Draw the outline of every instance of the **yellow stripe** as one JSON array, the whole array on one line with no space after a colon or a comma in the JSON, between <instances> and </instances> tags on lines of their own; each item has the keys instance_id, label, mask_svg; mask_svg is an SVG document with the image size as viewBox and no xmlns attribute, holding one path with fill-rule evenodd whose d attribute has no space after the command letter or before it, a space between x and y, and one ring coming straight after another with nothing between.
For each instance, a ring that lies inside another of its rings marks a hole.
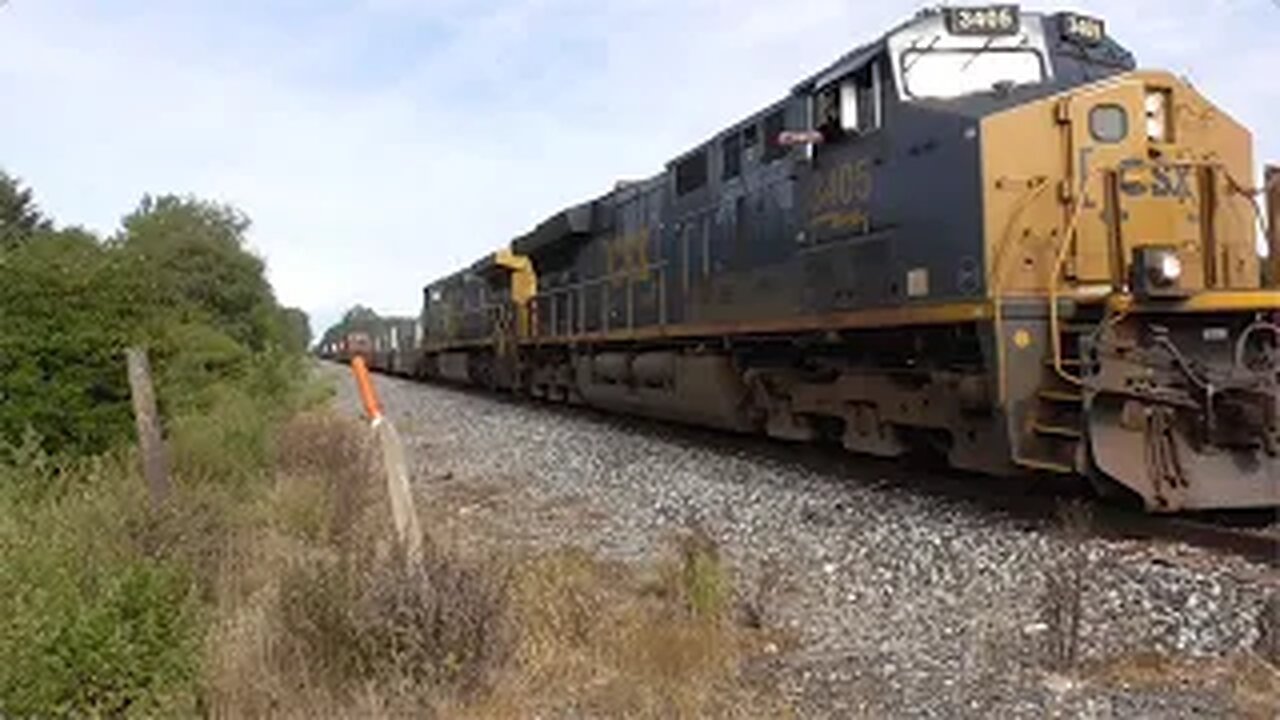
<instances>
[{"instance_id":1,"label":"yellow stripe","mask_svg":"<svg viewBox=\"0 0 1280 720\"><path fill-rule=\"evenodd\" d=\"M988 320L993 317L992 305L986 301L926 306L902 307L813 315L775 320L657 326L568 335L521 338L521 344L542 344L639 341L645 340L778 334L793 332L816 332L908 326L940 325ZM1113 296L1110 301L1114 309L1137 313L1200 313L1280 310L1280 291L1269 290L1202 292L1187 298L1162 301L1141 301L1131 296ZM492 347L492 337L427 345L423 350L432 353ZM1043 296L1026 296L1024 300L1044 300ZM1083 302L1093 297L1075 298Z\"/></svg>"},{"instance_id":2,"label":"yellow stripe","mask_svg":"<svg viewBox=\"0 0 1280 720\"><path fill-rule=\"evenodd\" d=\"M1118 296L1111 301L1115 309L1139 313L1168 312L1202 313L1217 312L1235 312L1280 310L1280 291L1272 290L1251 290L1247 291L1217 291L1201 292L1186 298L1166 300L1140 300L1131 296Z\"/></svg>"},{"instance_id":3,"label":"yellow stripe","mask_svg":"<svg viewBox=\"0 0 1280 720\"><path fill-rule=\"evenodd\" d=\"M633 330L622 330L526 339L525 343L601 342L765 334L777 334L791 332L816 332L906 326L937 325L978 321L988 319L992 316L990 303L984 301L931 306L903 307L814 315L767 321L650 326Z\"/></svg>"}]
</instances>

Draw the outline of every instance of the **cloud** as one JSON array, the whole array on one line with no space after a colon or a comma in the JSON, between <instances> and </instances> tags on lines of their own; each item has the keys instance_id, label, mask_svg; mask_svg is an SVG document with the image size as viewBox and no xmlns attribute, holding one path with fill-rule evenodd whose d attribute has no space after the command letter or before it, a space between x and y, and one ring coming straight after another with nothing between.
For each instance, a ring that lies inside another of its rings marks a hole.
<instances>
[{"instance_id":1,"label":"cloud","mask_svg":"<svg viewBox=\"0 0 1280 720\"><path fill-rule=\"evenodd\" d=\"M796 80L914 13L919 2L712 0L408 0L167 2L64 0L15 0L0 12L0 90L10 111L0 116L0 160L35 186L44 205L61 220L109 231L144 192L190 192L235 203L253 216L252 243L267 258L280 297L317 313L318 324L359 299L386 311L412 312L424 283L505 243L558 208L604 191L617 179L650 175L678 153L786 92ZM1108 18L1110 30L1148 65L1180 71L1257 133L1259 156L1280 159L1280 86L1264 69L1280 67L1280 51L1268 36L1280 13L1268 0L1141 0L1123 4L1084 0L1079 8Z\"/></svg>"}]
</instances>

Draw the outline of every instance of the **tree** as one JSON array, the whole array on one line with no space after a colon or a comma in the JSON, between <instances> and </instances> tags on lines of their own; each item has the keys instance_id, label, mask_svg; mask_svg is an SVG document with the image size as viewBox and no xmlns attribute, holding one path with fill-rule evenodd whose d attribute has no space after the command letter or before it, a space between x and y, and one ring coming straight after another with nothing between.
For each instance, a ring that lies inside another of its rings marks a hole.
<instances>
[{"instance_id":1,"label":"tree","mask_svg":"<svg viewBox=\"0 0 1280 720\"><path fill-rule=\"evenodd\" d=\"M39 232L45 232L52 229L52 223L43 215L35 204L31 190L23 187L17 179L0 170L0 251L13 248L29 240Z\"/></svg>"},{"instance_id":2,"label":"tree","mask_svg":"<svg viewBox=\"0 0 1280 720\"><path fill-rule=\"evenodd\" d=\"M310 345L313 338L309 318L306 312L299 308L287 307L281 310L284 327L285 338L284 347L292 352L305 352Z\"/></svg>"},{"instance_id":3,"label":"tree","mask_svg":"<svg viewBox=\"0 0 1280 720\"><path fill-rule=\"evenodd\" d=\"M328 328L322 337L322 343L329 344L339 342L351 332L361 332L373 334L382 322L382 318L373 309L357 304L348 309L337 323Z\"/></svg>"},{"instance_id":4,"label":"tree","mask_svg":"<svg viewBox=\"0 0 1280 720\"><path fill-rule=\"evenodd\" d=\"M30 205L29 194L10 182L6 217L22 219L5 227L22 227L22 238L0 254L0 449L33 428L49 451L79 454L100 452L128 439L133 434L122 349L139 344L150 349L161 403L170 411L201 412L227 383L258 383L251 393L273 393L288 384L289 355L300 355L310 337L305 313L280 308L266 279L263 262L243 248L248 219L233 208L192 198L148 197L125 220L123 233L107 242L76 228L55 231Z\"/></svg>"},{"instance_id":5,"label":"tree","mask_svg":"<svg viewBox=\"0 0 1280 720\"><path fill-rule=\"evenodd\" d=\"M368 326L376 325L381 319L377 312L370 308L357 304L351 308L344 314L340 323L345 329L352 330L362 328Z\"/></svg>"},{"instance_id":6,"label":"tree","mask_svg":"<svg viewBox=\"0 0 1280 720\"><path fill-rule=\"evenodd\" d=\"M147 284L138 293L153 298L183 322L206 322L254 351L285 343L285 334L272 289L266 279L264 262L244 249L244 235L250 223L242 213L227 205L169 195L144 198L138 209L124 219L124 233L114 242L139 268L139 275Z\"/></svg>"},{"instance_id":7,"label":"tree","mask_svg":"<svg viewBox=\"0 0 1280 720\"><path fill-rule=\"evenodd\" d=\"M120 350L129 343L142 319L143 309L134 301L120 260L86 231L41 232L0 255L0 369L0 440L16 440L29 428L35 430L49 449L91 453L103 450L130 433L129 395Z\"/></svg>"}]
</instances>

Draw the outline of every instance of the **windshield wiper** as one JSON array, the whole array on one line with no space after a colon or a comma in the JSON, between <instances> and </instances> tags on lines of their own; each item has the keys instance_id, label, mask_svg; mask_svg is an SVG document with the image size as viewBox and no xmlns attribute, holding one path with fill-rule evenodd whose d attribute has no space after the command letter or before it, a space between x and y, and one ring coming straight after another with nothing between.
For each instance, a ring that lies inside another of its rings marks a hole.
<instances>
[{"instance_id":1,"label":"windshield wiper","mask_svg":"<svg viewBox=\"0 0 1280 720\"><path fill-rule=\"evenodd\" d=\"M969 59L961 66L960 71L963 72L967 70L976 60L976 59L989 50L994 43L998 36L992 34L986 41L977 52L973 53Z\"/></svg>"},{"instance_id":2,"label":"windshield wiper","mask_svg":"<svg viewBox=\"0 0 1280 720\"><path fill-rule=\"evenodd\" d=\"M977 58L989 50L1000 36L993 35L989 37L982 47L969 58L961 68L961 72L967 70ZM1030 42L1029 37L1025 34L1020 36L1020 42L1015 46L1005 48L1005 49L1024 48L1028 46Z\"/></svg>"},{"instance_id":3,"label":"windshield wiper","mask_svg":"<svg viewBox=\"0 0 1280 720\"><path fill-rule=\"evenodd\" d=\"M920 48L914 41L908 50L917 53L914 57L903 66L902 73L904 82L907 74L925 53L933 49L942 38L942 34L937 34L928 42L927 46Z\"/></svg>"}]
</instances>

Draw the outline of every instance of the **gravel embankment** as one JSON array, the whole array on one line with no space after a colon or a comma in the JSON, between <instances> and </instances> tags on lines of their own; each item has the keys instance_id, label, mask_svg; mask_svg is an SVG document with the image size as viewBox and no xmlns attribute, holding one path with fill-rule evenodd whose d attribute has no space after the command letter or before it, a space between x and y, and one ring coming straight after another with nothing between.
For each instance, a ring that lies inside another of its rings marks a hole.
<instances>
[{"instance_id":1,"label":"gravel embankment","mask_svg":"<svg viewBox=\"0 0 1280 720\"><path fill-rule=\"evenodd\" d=\"M1014 515L910 479L913 472L884 462L819 456L804 450L533 404L454 389L379 377L376 385L413 458L420 502L444 506L468 523L482 523L536 548L573 544L619 560L646 560L664 548L674 534L697 523L719 542L744 601L789 639L757 668L776 675L798 717L1205 717L1257 711L1257 686L1276 688L1276 676L1257 661L1264 609L1280 590L1274 569L1197 549L1165 544L1068 539L1055 523ZM1073 566L1080 569L1079 593L1079 629L1074 672L1054 672L1072 635L1053 620L1052 609L1070 607L1073 593L1052 590ZM343 406L357 412L350 381L332 366ZM1254 671L1244 683L1232 663L1248 656Z\"/></svg>"}]
</instances>

